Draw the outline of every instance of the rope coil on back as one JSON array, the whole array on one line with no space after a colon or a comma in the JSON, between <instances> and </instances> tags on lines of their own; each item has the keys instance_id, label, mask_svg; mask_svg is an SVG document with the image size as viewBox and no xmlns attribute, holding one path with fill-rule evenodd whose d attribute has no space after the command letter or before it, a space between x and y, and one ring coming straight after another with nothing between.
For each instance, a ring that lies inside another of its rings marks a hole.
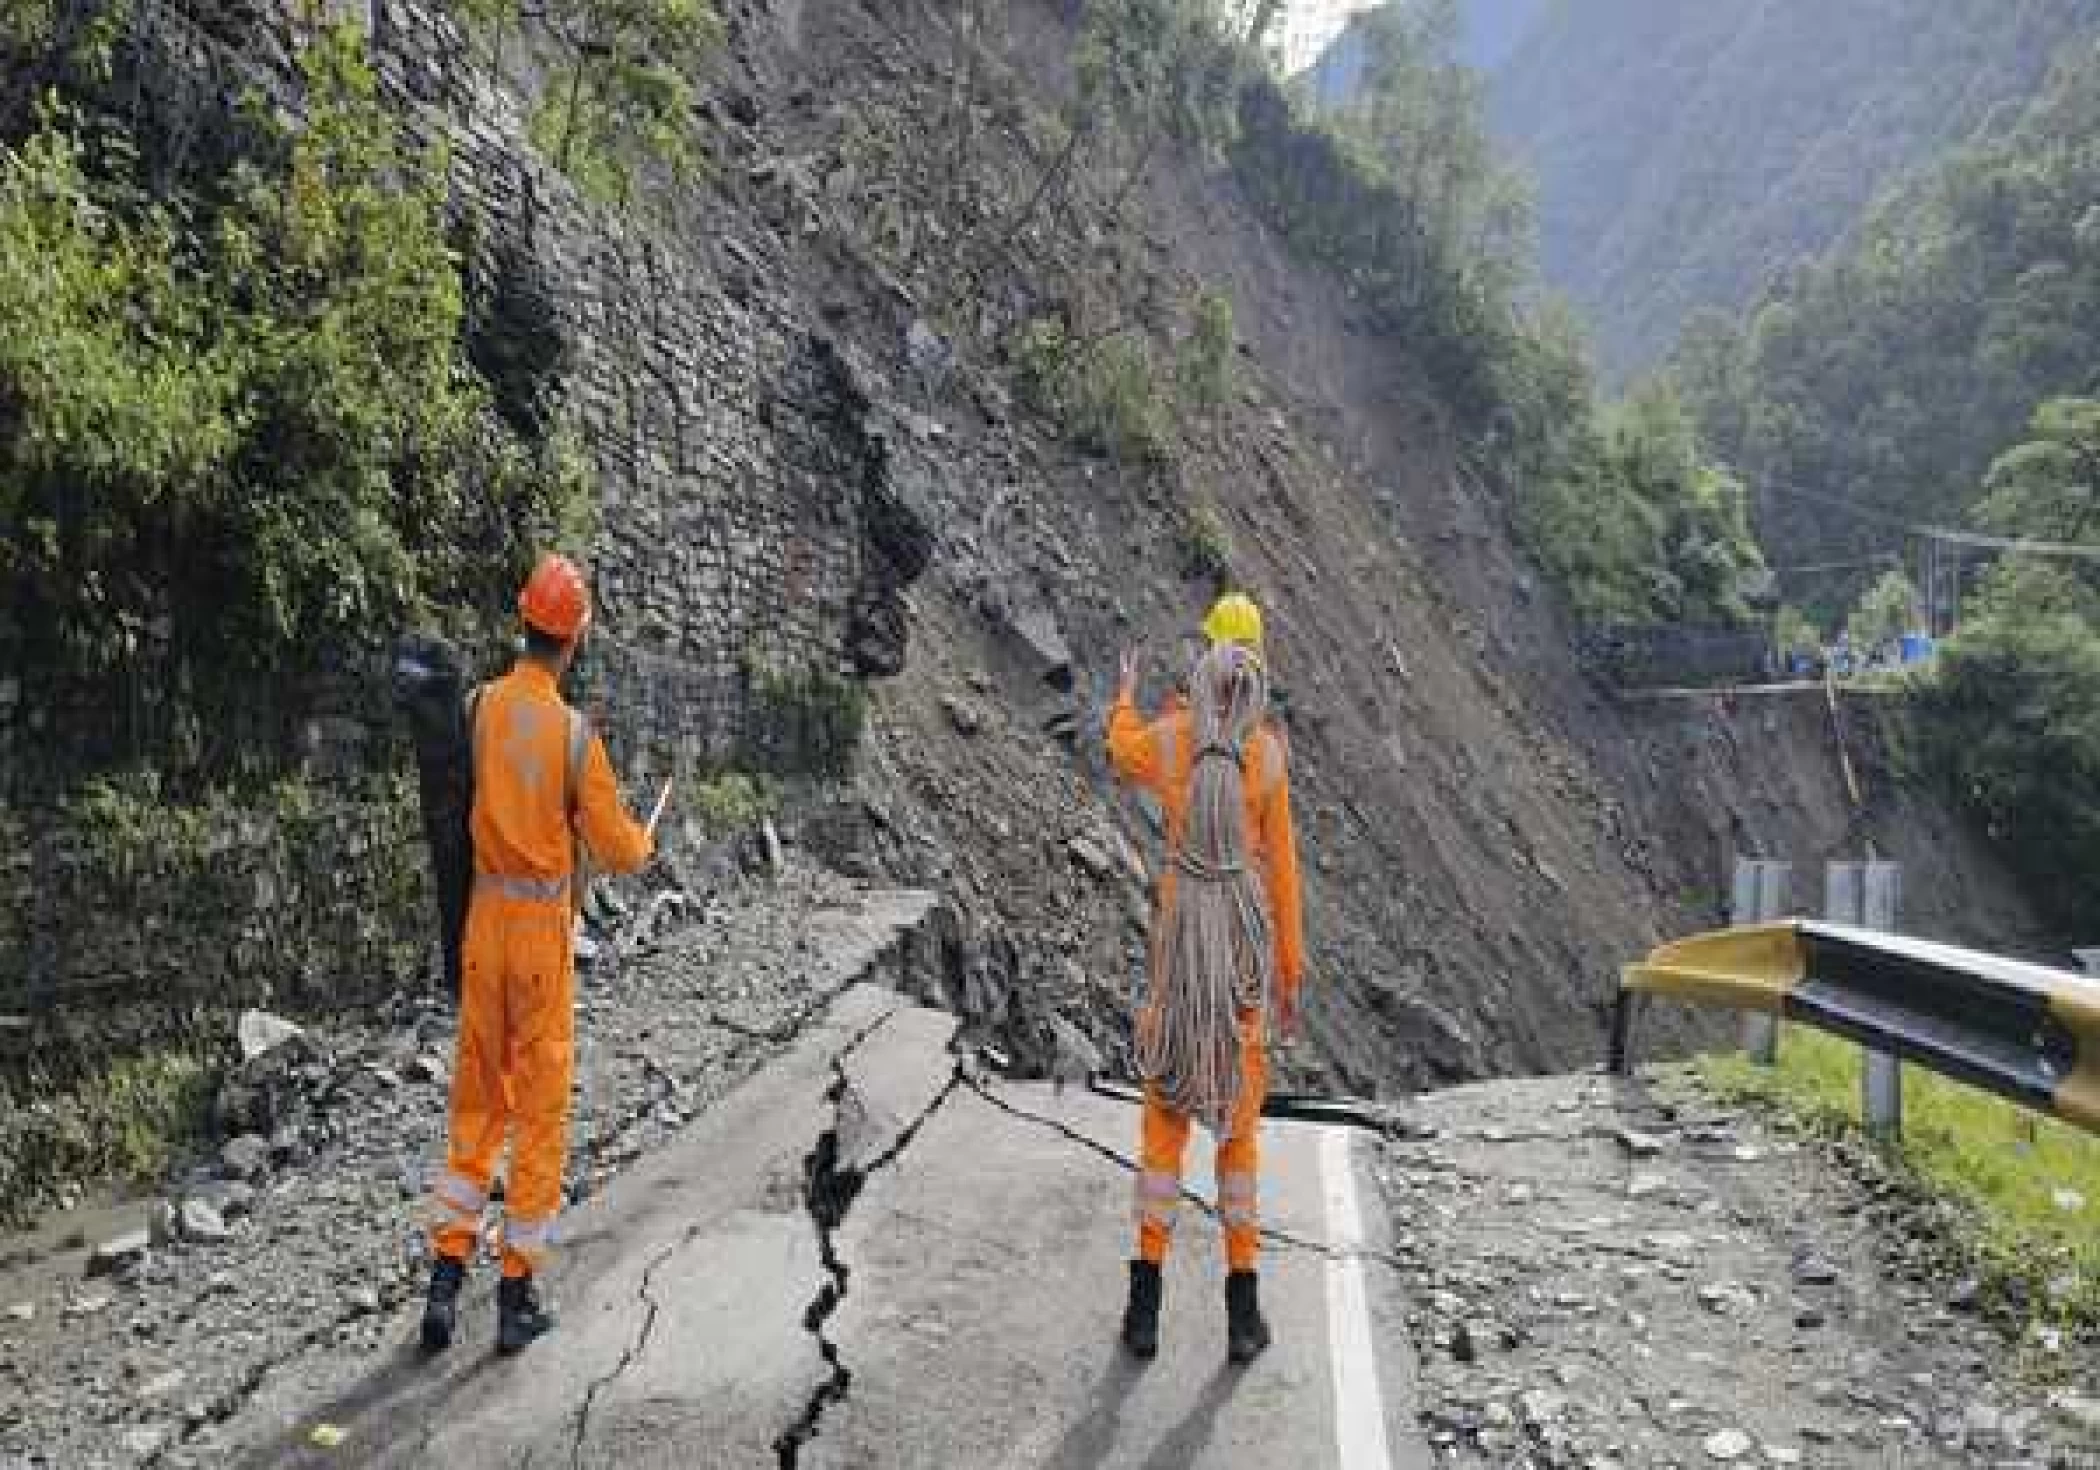
<instances>
[{"instance_id":1,"label":"rope coil on back","mask_svg":"<svg viewBox=\"0 0 2100 1470\"><path fill-rule=\"evenodd\" d=\"M1203 656L1190 681L1197 750L1185 825L1175 842L1173 883L1160 918L1149 1000L1137 1020L1136 1057L1140 1073L1174 1110L1194 1116L1223 1138L1240 1090L1241 1012L1265 1013L1272 987L1273 955L1262 887L1252 865L1242 773L1243 755L1269 701L1266 678L1259 660L1240 646L1221 645Z\"/></svg>"}]
</instances>

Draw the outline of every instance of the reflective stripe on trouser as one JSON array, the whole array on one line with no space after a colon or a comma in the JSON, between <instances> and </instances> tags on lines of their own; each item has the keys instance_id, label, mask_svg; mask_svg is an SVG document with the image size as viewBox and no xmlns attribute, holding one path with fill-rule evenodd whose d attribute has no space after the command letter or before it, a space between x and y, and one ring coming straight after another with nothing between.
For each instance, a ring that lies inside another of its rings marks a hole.
<instances>
[{"instance_id":1,"label":"reflective stripe on trouser","mask_svg":"<svg viewBox=\"0 0 2100 1470\"><path fill-rule=\"evenodd\" d=\"M460 1258L469 1253L488 1203L487 1191L465 1176L447 1168L438 1171L431 1180L427 1196L430 1230L442 1253Z\"/></svg>"},{"instance_id":2,"label":"reflective stripe on trouser","mask_svg":"<svg viewBox=\"0 0 2100 1470\"><path fill-rule=\"evenodd\" d=\"M1229 1270L1253 1270L1260 1252L1257 1193L1259 1120L1266 1089L1266 1056L1259 1018L1242 1017L1241 1090L1235 1106L1230 1137L1218 1140L1215 1165L1219 1191L1219 1212L1225 1235ZM1192 1127L1190 1118L1165 1106L1154 1089L1147 1087L1141 1129L1141 1171L1136 1179L1140 1258L1156 1263L1163 1262L1173 1233L1172 1204L1160 1211L1151 1207L1162 1199L1179 1200L1183 1157Z\"/></svg>"},{"instance_id":3,"label":"reflective stripe on trouser","mask_svg":"<svg viewBox=\"0 0 2100 1470\"><path fill-rule=\"evenodd\" d=\"M503 1235L504 1275L536 1274L541 1270L558 1241L556 1219L525 1220L513 1215L506 1218Z\"/></svg>"},{"instance_id":4,"label":"reflective stripe on trouser","mask_svg":"<svg viewBox=\"0 0 2100 1470\"><path fill-rule=\"evenodd\" d=\"M484 1197L506 1139L512 1144L506 1190L505 1275L525 1274L543 1265L561 1204L573 1059L573 969L569 910L565 904L520 902L483 888L473 895L463 946L459 1035L452 1081L448 1159L432 1195L441 1217L430 1234L435 1252L458 1260L472 1255L481 1212L462 1208L475 1196Z\"/></svg>"}]
</instances>

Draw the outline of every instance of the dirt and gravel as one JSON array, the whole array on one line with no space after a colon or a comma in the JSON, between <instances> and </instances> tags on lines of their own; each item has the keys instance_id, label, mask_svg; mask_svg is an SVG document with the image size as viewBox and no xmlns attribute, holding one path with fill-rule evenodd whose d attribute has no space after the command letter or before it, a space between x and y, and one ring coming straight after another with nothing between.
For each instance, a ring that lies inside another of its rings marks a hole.
<instances>
[{"instance_id":1,"label":"dirt and gravel","mask_svg":"<svg viewBox=\"0 0 2100 1470\"><path fill-rule=\"evenodd\" d=\"M1980 1315L1975 1284L1950 1269L1949 1222L1940 1206L1916 1196L1865 1151L1832 1151L1759 1118L1706 1102L1680 1074L1656 1084L1588 1076L1483 1084L1419 1098L1408 1113L1421 1135L1389 1147L1383 1178L1412 1298L1411 1325L1420 1356L1421 1423L1441 1463L1459 1466L1661 1467L1713 1465L2092 1467L2100 1464L2100 1345Z\"/></svg>"}]
</instances>

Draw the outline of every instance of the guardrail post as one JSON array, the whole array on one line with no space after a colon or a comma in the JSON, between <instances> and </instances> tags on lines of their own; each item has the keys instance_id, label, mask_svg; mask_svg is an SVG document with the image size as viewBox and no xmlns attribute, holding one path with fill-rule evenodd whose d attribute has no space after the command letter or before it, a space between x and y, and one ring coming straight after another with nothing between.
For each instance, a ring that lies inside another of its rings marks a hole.
<instances>
[{"instance_id":1,"label":"guardrail post","mask_svg":"<svg viewBox=\"0 0 2100 1470\"><path fill-rule=\"evenodd\" d=\"M1891 1142L1900 1136L1902 1111L1901 1064L1895 1055L1871 1049L1863 1049L1863 1120L1869 1135ZM1862 927L1885 932L1895 932L1900 891L1900 867L1890 862L1868 862L1862 870Z\"/></svg>"},{"instance_id":2,"label":"guardrail post","mask_svg":"<svg viewBox=\"0 0 2100 1470\"><path fill-rule=\"evenodd\" d=\"M1831 921L1887 932L1895 928L1901 870L1893 862L1830 863L1826 871L1826 917ZM1878 1140L1894 1141L1901 1133L1901 1072L1899 1059L1890 1054L1862 1047L1862 1120L1867 1133Z\"/></svg>"},{"instance_id":3,"label":"guardrail post","mask_svg":"<svg viewBox=\"0 0 2100 1470\"><path fill-rule=\"evenodd\" d=\"M1737 859L1731 906L1732 922L1737 925L1776 921L1785 915L1791 866L1784 862ZM1779 1018L1758 1013L1743 1017L1743 1047L1752 1062L1769 1067L1777 1062Z\"/></svg>"}]
</instances>

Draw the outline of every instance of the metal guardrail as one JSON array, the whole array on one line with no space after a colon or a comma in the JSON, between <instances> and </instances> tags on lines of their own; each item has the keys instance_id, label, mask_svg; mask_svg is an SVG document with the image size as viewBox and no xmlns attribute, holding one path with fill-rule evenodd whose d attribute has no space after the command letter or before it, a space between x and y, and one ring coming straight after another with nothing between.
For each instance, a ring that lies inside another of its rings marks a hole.
<instances>
[{"instance_id":1,"label":"metal guardrail","mask_svg":"<svg viewBox=\"0 0 2100 1470\"><path fill-rule=\"evenodd\" d=\"M1611 1038L1609 1065L1617 1074L1629 1071L1635 1003L1646 995L1778 1017L1831 1033L2100 1133L2100 981L2073 973L1927 941L1830 923L1791 921L1715 932L1668 944L1623 971Z\"/></svg>"}]
</instances>

